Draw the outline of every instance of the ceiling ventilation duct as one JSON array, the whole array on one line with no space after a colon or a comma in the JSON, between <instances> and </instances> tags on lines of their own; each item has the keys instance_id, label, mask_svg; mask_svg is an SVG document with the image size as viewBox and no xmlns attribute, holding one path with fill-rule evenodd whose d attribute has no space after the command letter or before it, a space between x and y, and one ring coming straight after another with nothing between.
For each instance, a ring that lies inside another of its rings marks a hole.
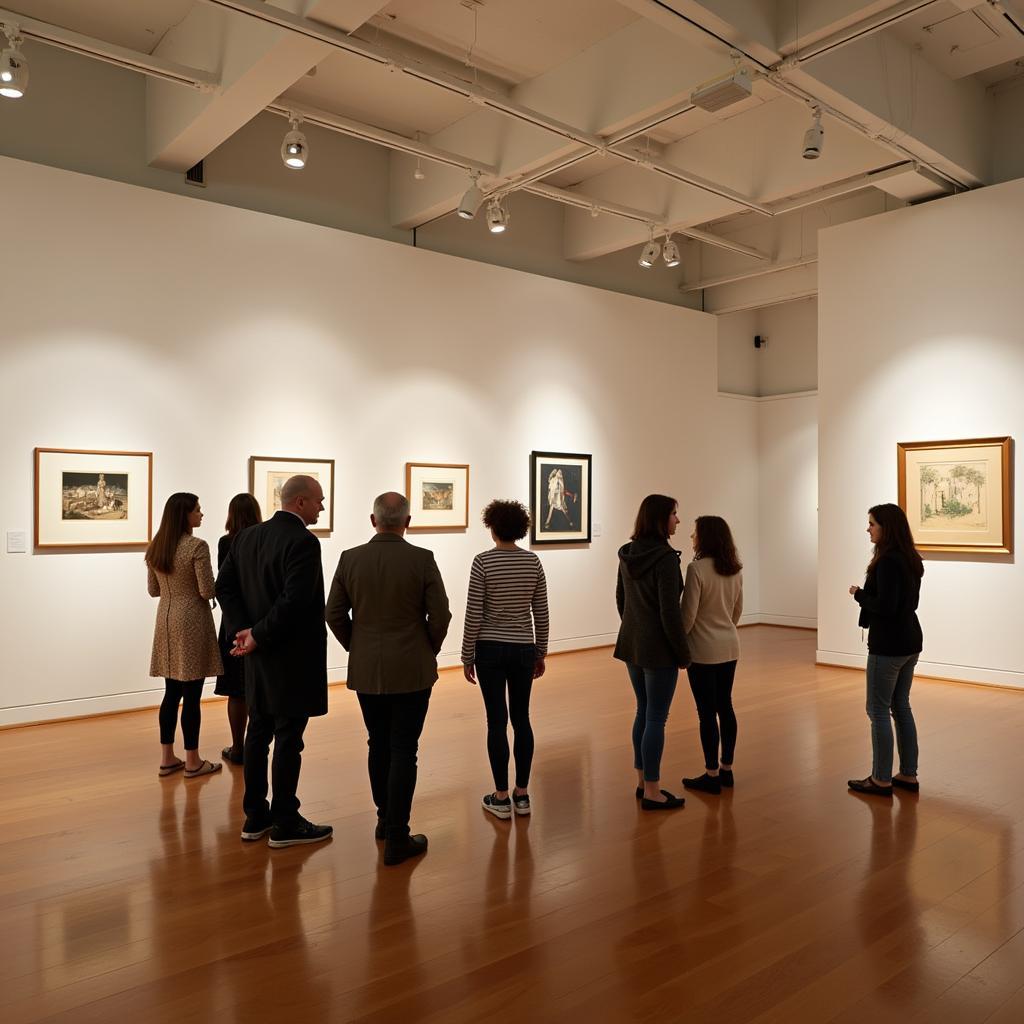
<instances>
[{"instance_id":1,"label":"ceiling ventilation duct","mask_svg":"<svg viewBox=\"0 0 1024 1024\"><path fill-rule=\"evenodd\" d=\"M710 112L715 112L746 99L752 95L752 81L746 69L740 68L726 76L713 80L698 87L692 93L690 99L695 106Z\"/></svg>"}]
</instances>

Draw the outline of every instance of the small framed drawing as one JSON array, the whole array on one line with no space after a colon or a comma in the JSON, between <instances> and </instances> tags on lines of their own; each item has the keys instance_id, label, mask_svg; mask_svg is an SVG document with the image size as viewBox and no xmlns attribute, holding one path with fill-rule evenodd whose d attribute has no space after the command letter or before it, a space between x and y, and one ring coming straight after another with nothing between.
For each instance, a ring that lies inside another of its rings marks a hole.
<instances>
[{"instance_id":1,"label":"small framed drawing","mask_svg":"<svg viewBox=\"0 0 1024 1024\"><path fill-rule=\"evenodd\" d=\"M530 457L530 492L531 544L585 544L591 541L591 454L573 454L533 451Z\"/></svg>"},{"instance_id":2,"label":"small framed drawing","mask_svg":"<svg viewBox=\"0 0 1024 1024\"><path fill-rule=\"evenodd\" d=\"M1007 437L962 440L897 443L899 505L908 517L916 546L921 552L1013 553L1012 439Z\"/></svg>"},{"instance_id":3,"label":"small framed drawing","mask_svg":"<svg viewBox=\"0 0 1024 1024\"><path fill-rule=\"evenodd\" d=\"M144 547L152 538L152 453L44 448L35 448L34 543L36 549L86 550L91 548L120 549Z\"/></svg>"},{"instance_id":4,"label":"small framed drawing","mask_svg":"<svg viewBox=\"0 0 1024 1024\"><path fill-rule=\"evenodd\" d=\"M469 465L453 464L413 463L406 463L406 495L410 503L411 531L442 529L466 529L468 523Z\"/></svg>"},{"instance_id":5,"label":"small framed drawing","mask_svg":"<svg viewBox=\"0 0 1024 1024\"><path fill-rule=\"evenodd\" d=\"M297 475L310 476L320 484L324 494L324 509L317 523L310 530L317 534L327 534L333 532L334 516L334 459L289 458L260 456L251 456L249 460L249 491L260 503L264 519L268 519L281 509L281 487L291 477Z\"/></svg>"}]
</instances>

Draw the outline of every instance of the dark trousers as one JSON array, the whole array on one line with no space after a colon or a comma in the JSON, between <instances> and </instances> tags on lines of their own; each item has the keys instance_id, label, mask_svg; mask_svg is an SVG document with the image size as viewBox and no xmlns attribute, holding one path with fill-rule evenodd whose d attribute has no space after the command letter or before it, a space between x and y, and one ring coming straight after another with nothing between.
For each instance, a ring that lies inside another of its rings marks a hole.
<instances>
[{"instance_id":1,"label":"dark trousers","mask_svg":"<svg viewBox=\"0 0 1024 1024\"><path fill-rule=\"evenodd\" d=\"M635 768L642 770L645 781L654 782L660 780L660 764L663 751L665 726L678 679L678 668L645 668L627 663L628 674L636 696L636 711L632 732Z\"/></svg>"},{"instance_id":2,"label":"dark trousers","mask_svg":"<svg viewBox=\"0 0 1024 1024\"><path fill-rule=\"evenodd\" d=\"M182 704L181 715L181 724L185 751L198 750L201 719L200 700L202 695L204 680L181 681L168 678L165 681L165 692L159 711L160 743L168 745L173 744L177 726L179 702Z\"/></svg>"},{"instance_id":3,"label":"dark trousers","mask_svg":"<svg viewBox=\"0 0 1024 1024\"><path fill-rule=\"evenodd\" d=\"M524 790L528 786L534 750L534 738L529 716L529 707L537 648L532 644L508 643L482 640L477 643L475 661L476 674L485 705L487 724L487 750L496 791L508 791L508 774L509 750L507 728L510 717L513 729L516 786Z\"/></svg>"},{"instance_id":4,"label":"dark trousers","mask_svg":"<svg viewBox=\"0 0 1024 1024\"><path fill-rule=\"evenodd\" d=\"M417 760L418 742L423 728L432 688L409 693L395 694L357 694L368 735L368 766L371 789L379 820L385 825L385 839L400 840L409 835L409 821L417 774Z\"/></svg>"},{"instance_id":5,"label":"dark trousers","mask_svg":"<svg viewBox=\"0 0 1024 1024\"><path fill-rule=\"evenodd\" d=\"M737 734L737 721L732 705L732 691L737 661L716 664L692 663L687 671L699 718L699 728L706 768L717 771L720 762L731 765L733 761Z\"/></svg>"},{"instance_id":6,"label":"dark trousers","mask_svg":"<svg viewBox=\"0 0 1024 1024\"><path fill-rule=\"evenodd\" d=\"M244 745L243 766L245 787L243 807L247 817L263 817L269 812L274 825L288 825L297 820L300 803L296 794L301 765L301 753L304 748L303 734L308 722L308 717L296 718L275 717L250 709L249 723ZM273 802L268 805L268 757L271 740L274 744L272 768Z\"/></svg>"}]
</instances>

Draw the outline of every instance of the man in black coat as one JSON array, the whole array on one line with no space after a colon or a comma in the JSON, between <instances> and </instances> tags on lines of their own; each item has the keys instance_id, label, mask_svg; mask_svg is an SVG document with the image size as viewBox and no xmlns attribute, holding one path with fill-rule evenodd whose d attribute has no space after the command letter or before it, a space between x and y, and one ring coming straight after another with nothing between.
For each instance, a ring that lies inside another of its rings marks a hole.
<instances>
[{"instance_id":1,"label":"man in black coat","mask_svg":"<svg viewBox=\"0 0 1024 1024\"><path fill-rule=\"evenodd\" d=\"M246 699L249 710L249 723L244 746L245 820L240 838L253 841L270 832L269 846L280 847L317 842L331 837L333 827L313 824L300 815L296 793L303 749L302 737L309 718L327 713L326 626L324 616L324 584L319 540L309 530L323 509L323 490L313 477L295 476L286 481L281 492L282 509L268 521L239 532L216 581L216 595L229 622L247 624L237 632L231 655L246 658ZM271 739L275 743L272 769L273 803L268 805L267 763Z\"/></svg>"}]
</instances>

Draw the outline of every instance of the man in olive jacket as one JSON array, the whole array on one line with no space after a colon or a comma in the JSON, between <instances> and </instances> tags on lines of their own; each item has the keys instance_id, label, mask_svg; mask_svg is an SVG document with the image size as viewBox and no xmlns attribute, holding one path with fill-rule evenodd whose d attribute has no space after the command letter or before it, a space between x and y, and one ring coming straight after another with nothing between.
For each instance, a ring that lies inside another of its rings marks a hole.
<instances>
[{"instance_id":1,"label":"man in olive jacket","mask_svg":"<svg viewBox=\"0 0 1024 1024\"><path fill-rule=\"evenodd\" d=\"M327 624L349 654L347 688L356 691L369 737L368 765L372 795L378 811L377 839L385 839L384 863L396 864L425 851L428 843L424 835L410 835L409 821L416 780L417 749L437 671L437 660L451 620L447 595L432 552L407 543L403 537L410 521L408 499L392 491L377 497L370 520L377 533L367 544L342 552L326 606Z\"/></svg>"}]
</instances>

